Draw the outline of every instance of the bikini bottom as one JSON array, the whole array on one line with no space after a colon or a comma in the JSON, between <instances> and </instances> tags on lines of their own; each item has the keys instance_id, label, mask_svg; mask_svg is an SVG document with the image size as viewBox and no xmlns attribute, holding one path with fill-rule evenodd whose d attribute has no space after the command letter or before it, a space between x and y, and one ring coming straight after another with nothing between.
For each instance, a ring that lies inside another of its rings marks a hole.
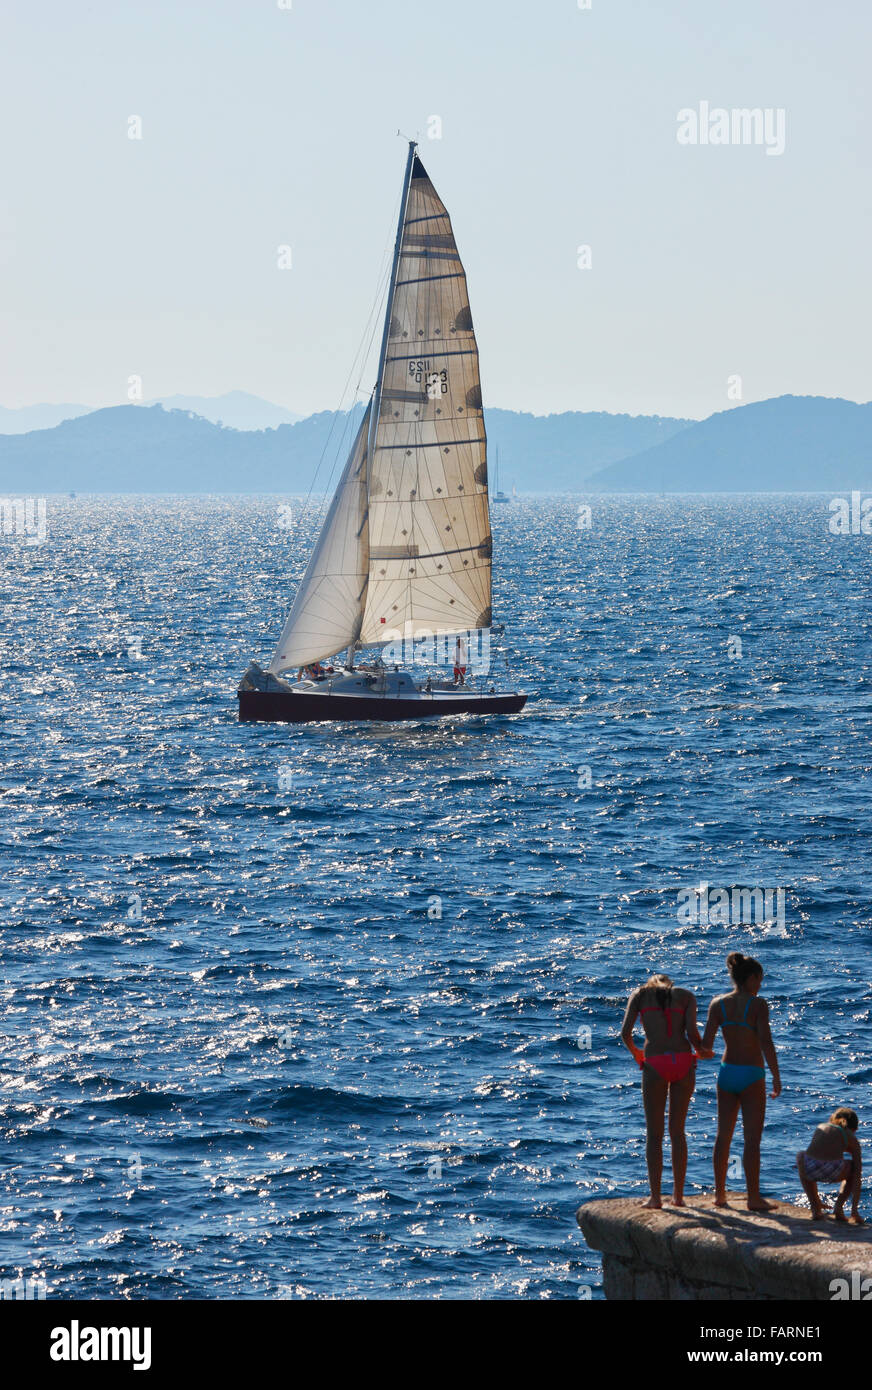
<instances>
[{"instance_id":1,"label":"bikini bottom","mask_svg":"<svg viewBox=\"0 0 872 1390\"><path fill-rule=\"evenodd\" d=\"M669 1083L680 1081L685 1078L697 1062L693 1053L689 1052L671 1053L666 1053L646 1056L644 1061L652 1067L664 1082Z\"/></svg>"},{"instance_id":2,"label":"bikini bottom","mask_svg":"<svg viewBox=\"0 0 872 1390\"><path fill-rule=\"evenodd\" d=\"M718 1075L717 1084L720 1089L733 1094L739 1095L748 1087L758 1081L765 1079L765 1071L763 1067L756 1066L722 1063Z\"/></svg>"}]
</instances>

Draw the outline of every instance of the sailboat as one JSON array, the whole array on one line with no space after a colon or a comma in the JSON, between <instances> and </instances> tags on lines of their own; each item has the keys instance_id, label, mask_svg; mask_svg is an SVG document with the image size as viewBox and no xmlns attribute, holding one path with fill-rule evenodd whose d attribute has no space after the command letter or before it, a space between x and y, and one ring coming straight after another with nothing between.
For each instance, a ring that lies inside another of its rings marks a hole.
<instances>
[{"instance_id":1,"label":"sailboat","mask_svg":"<svg viewBox=\"0 0 872 1390\"><path fill-rule=\"evenodd\" d=\"M376 382L325 519L268 668L251 663L238 688L240 721L411 720L461 714L511 714L523 709L527 695L498 690L489 670L472 675L467 655L475 635L486 646L493 628L491 602L492 543L489 517L486 442L478 358L465 277L448 214L410 140L405 172ZM431 642L453 661L453 677L416 679L406 667Z\"/></svg>"},{"instance_id":2,"label":"sailboat","mask_svg":"<svg viewBox=\"0 0 872 1390\"><path fill-rule=\"evenodd\" d=\"M495 503L507 503L511 500L509 496L499 488L499 450L497 447L496 456L495 483L496 487L492 500Z\"/></svg>"}]
</instances>

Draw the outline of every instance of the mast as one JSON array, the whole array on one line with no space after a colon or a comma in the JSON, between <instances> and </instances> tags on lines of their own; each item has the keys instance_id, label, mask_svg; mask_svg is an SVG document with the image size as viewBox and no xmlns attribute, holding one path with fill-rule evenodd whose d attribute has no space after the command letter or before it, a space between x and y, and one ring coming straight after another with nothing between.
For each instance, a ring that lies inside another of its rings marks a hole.
<instances>
[{"instance_id":1,"label":"mast","mask_svg":"<svg viewBox=\"0 0 872 1390\"><path fill-rule=\"evenodd\" d=\"M370 421L367 453L370 460L372 459L381 407L382 383L387 351L392 310L406 213L412 174L418 142L410 140L401 199L391 274L388 291L382 340L380 349L378 369L373 396L374 407ZM369 472L367 468L367 493Z\"/></svg>"}]
</instances>

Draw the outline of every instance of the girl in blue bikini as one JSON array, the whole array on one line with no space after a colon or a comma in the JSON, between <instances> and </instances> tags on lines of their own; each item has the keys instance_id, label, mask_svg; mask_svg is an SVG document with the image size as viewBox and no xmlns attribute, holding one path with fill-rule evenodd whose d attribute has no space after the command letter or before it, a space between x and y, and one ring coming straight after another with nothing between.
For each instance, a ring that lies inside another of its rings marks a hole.
<instances>
[{"instance_id":1,"label":"girl in blue bikini","mask_svg":"<svg viewBox=\"0 0 872 1390\"><path fill-rule=\"evenodd\" d=\"M767 1203L760 1194L760 1144L765 1116L766 1094L764 1058L772 1074L772 1098L776 1098L781 1090L778 1062L770 1031L768 1003L758 995L764 973L760 962L733 951L727 958L727 966L734 984L732 993L715 998L710 1006L702 1042L703 1049L712 1048L719 1028L723 1028L725 1051L717 1082L718 1112L718 1131L713 1155L716 1206L727 1206L726 1185L730 1146L739 1110L741 1106L744 1136L743 1162L747 1188L747 1209L759 1211L771 1210L774 1204Z\"/></svg>"}]
</instances>

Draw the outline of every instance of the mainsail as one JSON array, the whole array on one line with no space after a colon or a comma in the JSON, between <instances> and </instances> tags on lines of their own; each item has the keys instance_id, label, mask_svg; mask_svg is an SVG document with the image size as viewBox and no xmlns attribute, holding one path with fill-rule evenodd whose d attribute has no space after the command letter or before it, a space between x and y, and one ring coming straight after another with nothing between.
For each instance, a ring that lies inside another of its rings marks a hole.
<instances>
[{"instance_id":1,"label":"mainsail","mask_svg":"<svg viewBox=\"0 0 872 1390\"><path fill-rule=\"evenodd\" d=\"M491 625L491 540L488 502L486 446L478 356L463 269L447 212L411 143L406 172L378 375L366 431L362 427L271 665L273 672L329 656L357 640L360 646L486 627Z\"/></svg>"},{"instance_id":2,"label":"mainsail","mask_svg":"<svg viewBox=\"0 0 872 1390\"><path fill-rule=\"evenodd\" d=\"M395 270L387 312L387 329L376 399L369 476L369 581L361 639L363 646L383 640L386 628L404 637L485 627L491 624L491 544L487 488L486 444L478 357L465 278L447 211L412 148Z\"/></svg>"}]
</instances>

